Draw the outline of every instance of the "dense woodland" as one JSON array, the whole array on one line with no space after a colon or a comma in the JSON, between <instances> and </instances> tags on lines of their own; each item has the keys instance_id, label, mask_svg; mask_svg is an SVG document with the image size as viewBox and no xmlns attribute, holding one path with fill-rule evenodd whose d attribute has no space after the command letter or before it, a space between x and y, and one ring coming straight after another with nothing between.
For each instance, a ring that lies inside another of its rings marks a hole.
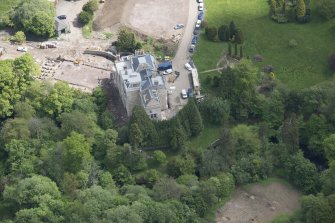
<instances>
[{"instance_id":1,"label":"dense woodland","mask_svg":"<svg viewBox=\"0 0 335 223\"><path fill-rule=\"evenodd\" d=\"M335 188L335 93L333 81L299 91L292 91L266 73L260 73L251 61L243 60L233 69L206 80L206 85L217 94L198 104L192 98L173 120L161 122L151 121L141 107L136 107L127 126L115 126L112 115L107 108L107 97L100 87L91 95L73 89L63 82L53 84L33 80L33 74L38 74L39 70L30 55L26 54L16 59L0 61L1 92L0 173L1 179L0 184L1 200L0 204L1 222L136 222L203 222L210 211L229 197L237 186L266 179L270 176L278 176L286 179L305 194L301 201L302 207L288 222L334 222ZM204 128L204 123L224 126L220 140L206 148L192 148L188 140L198 136ZM163 150L143 151L147 148L164 148Z\"/></svg>"}]
</instances>

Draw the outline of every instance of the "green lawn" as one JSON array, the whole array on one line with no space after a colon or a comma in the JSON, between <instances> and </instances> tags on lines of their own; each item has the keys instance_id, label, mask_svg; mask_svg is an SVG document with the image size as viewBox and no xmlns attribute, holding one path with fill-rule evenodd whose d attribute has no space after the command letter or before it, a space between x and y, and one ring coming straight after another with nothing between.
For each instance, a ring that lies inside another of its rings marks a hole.
<instances>
[{"instance_id":1,"label":"green lawn","mask_svg":"<svg viewBox=\"0 0 335 223\"><path fill-rule=\"evenodd\" d=\"M200 134L199 136L190 139L190 145L195 148L197 148L203 150L207 148L211 143L220 138L221 134L221 131L223 127L219 126L212 125L205 123L205 125L204 129Z\"/></svg>"},{"instance_id":2,"label":"green lawn","mask_svg":"<svg viewBox=\"0 0 335 223\"><path fill-rule=\"evenodd\" d=\"M272 21L269 17L269 6L267 0L205 0L206 11L205 19L208 25L215 25L218 27L224 24L229 25L230 20L234 20L238 27L242 29L245 37L245 41L244 46L245 50L244 55L252 57L258 54L264 58L263 62L258 65L261 67L268 64L274 65L276 77L286 84L291 88L295 88L299 89L317 84L328 79L332 74L327 63L328 56L335 51L335 20L329 21L325 21L317 15L315 7L315 2L312 6L312 22L307 24L298 24L294 23L278 24ZM207 41L202 33L194 59L200 72L206 70L215 68L216 64L223 52L227 50L227 44L219 42L211 42ZM292 39L296 40L298 44L296 48L290 48L288 43Z\"/></svg>"}]
</instances>

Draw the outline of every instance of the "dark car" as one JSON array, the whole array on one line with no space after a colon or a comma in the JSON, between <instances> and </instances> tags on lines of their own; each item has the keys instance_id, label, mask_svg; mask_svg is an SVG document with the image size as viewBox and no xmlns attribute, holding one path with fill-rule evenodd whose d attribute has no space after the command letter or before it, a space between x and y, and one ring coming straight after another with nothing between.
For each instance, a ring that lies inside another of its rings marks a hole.
<instances>
[{"instance_id":1,"label":"dark car","mask_svg":"<svg viewBox=\"0 0 335 223\"><path fill-rule=\"evenodd\" d=\"M192 44L189 49L189 52L192 53L195 51L195 46L196 45Z\"/></svg>"},{"instance_id":2,"label":"dark car","mask_svg":"<svg viewBox=\"0 0 335 223\"><path fill-rule=\"evenodd\" d=\"M196 43L197 45L198 37L199 36L193 36L192 41L191 43L195 45Z\"/></svg>"},{"instance_id":3,"label":"dark car","mask_svg":"<svg viewBox=\"0 0 335 223\"><path fill-rule=\"evenodd\" d=\"M204 16L204 12L200 12L198 15L198 20L202 20Z\"/></svg>"},{"instance_id":4,"label":"dark car","mask_svg":"<svg viewBox=\"0 0 335 223\"><path fill-rule=\"evenodd\" d=\"M192 97L193 97L193 92L192 88L190 88L187 90L187 94L189 98Z\"/></svg>"},{"instance_id":5,"label":"dark car","mask_svg":"<svg viewBox=\"0 0 335 223\"><path fill-rule=\"evenodd\" d=\"M65 15L61 15L56 17L61 20L64 20L68 17Z\"/></svg>"},{"instance_id":6,"label":"dark car","mask_svg":"<svg viewBox=\"0 0 335 223\"><path fill-rule=\"evenodd\" d=\"M196 28L195 28L193 32L193 35L196 35L194 36L199 35L200 31L200 29Z\"/></svg>"}]
</instances>

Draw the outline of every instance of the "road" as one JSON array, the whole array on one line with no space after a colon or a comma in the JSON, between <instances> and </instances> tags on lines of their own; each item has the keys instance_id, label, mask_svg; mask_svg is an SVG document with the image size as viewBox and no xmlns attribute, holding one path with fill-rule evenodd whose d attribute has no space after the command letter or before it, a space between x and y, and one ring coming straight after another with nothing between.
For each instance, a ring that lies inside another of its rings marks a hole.
<instances>
[{"instance_id":1,"label":"road","mask_svg":"<svg viewBox=\"0 0 335 223\"><path fill-rule=\"evenodd\" d=\"M169 95L170 105L173 107L178 107L178 105L182 105L186 104L187 100L181 99L180 94L182 89L186 90L191 86L190 77L190 72L186 70L184 66L186 62L187 62L191 59L191 55L188 51L192 37L194 28L198 13L197 7L198 5L196 0L189 0L189 13L187 23L185 27L184 33L175 56L172 61L173 65L173 69L180 72L180 76L176 80L174 83L167 84L167 87L175 86L175 89L171 95Z\"/></svg>"}]
</instances>

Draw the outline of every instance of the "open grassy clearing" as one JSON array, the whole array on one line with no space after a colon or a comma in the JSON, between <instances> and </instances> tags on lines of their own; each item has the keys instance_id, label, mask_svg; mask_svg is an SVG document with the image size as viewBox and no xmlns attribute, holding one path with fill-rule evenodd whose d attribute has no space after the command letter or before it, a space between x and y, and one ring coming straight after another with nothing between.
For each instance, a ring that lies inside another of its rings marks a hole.
<instances>
[{"instance_id":1,"label":"open grassy clearing","mask_svg":"<svg viewBox=\"0 0 335 223\"><path fill-rule=\"evenodd\" d=\"M206 123L204 128L202 132L201 132L199 136L190 139L190 145L195 148L199 148L202 150L206 149L211 143L220 138L221 134L222 127L220 126L211 125Z\"/></svg>"},{"instance_id":2,"label":"open grassy clearing","mask_svg":"<svg viewBox=\"0 0 335 223\"><path fill-rule=\"evenodd\" d=\"M264 59L263 63L259 63L260 68L268 64L274 65L276 77L289 86L290 88L299 89L317 84L330 78L332 73L328 67L327 60L329 55L335 51L334 37L335 35L335 20L330 21L326 21L317 15L315 3L312 3L312 23L304 24L289 23L285 24L278 24L272 21L269 17L269 6L267 0L206 0L206 20L208 25L215 25L218 27L224 24L229 24L232 19L242 30L245 37L245 41L244 46L245 50L244 55L252 58L255 55L261 55ZM223 52L227 50L227 44L219 42L213 42L207 41L203 32L194 58L200 72L202 71L216 68L216 64ZM299 44L294 48L289 47L289 41L293 39Z\"/></svg>"}]
</instances>

